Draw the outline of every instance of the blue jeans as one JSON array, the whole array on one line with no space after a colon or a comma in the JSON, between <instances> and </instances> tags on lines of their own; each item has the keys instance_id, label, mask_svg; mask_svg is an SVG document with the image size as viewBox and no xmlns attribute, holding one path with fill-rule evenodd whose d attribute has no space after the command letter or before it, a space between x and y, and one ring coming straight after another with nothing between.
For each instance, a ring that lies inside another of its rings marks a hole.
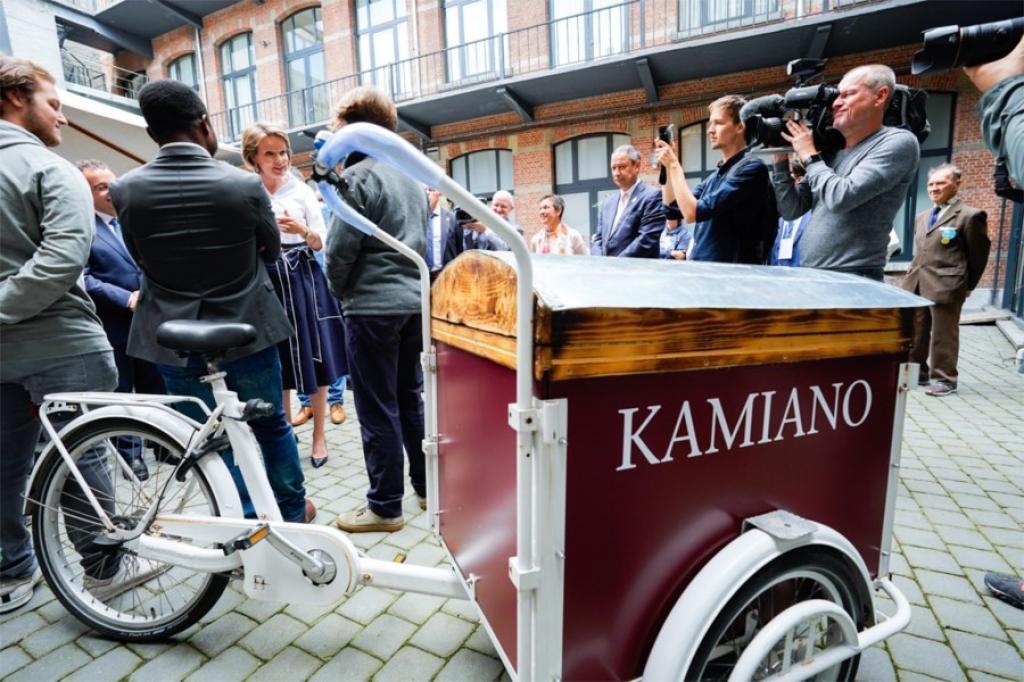
<instances>
[{"instance_id":1,"label":"blue jeans","mask_svg":"<svg viewBox=\"0 0 1024 682\"><path fill-rule=\"evenodd\" d=\"M249 424L262 450L264 468L285 521L303 522L305 513L305 498L304 479L294 434L284 412L281 401L283 388L279 355L275 345L250 355L230 362L220 362L220 369L226 373L226 382L229 389L235 391L242 402L256 398L275 404L276 412L272 416L251 420ZM210 385L199 380L209 372L202 358L191 357L185 367L157 365L164 380L168 394L193 396L202 400L212 409L215 405ZM222 456L239 490L245 516L255 518L254 509L239 468L234 464L232 452L228 451ZM196 404L181 403L176 406L181 412L202 423L206 418Z\"/></svg>"},{"instance_id":2,"label":"blue jeans","mask_svg":"<svg viewBox=\"0 0 1024 682\"><path fill-rule=\"evenodd\" d=\"M5 360L0 371L0 554L0 578L17 578L32 574L36 565L30 534L24 522L22 506L41 428L36 409L46 394L60 392L95 391L112 391L117 384L117 373L112 352L103 351L65 357L26 361ZM67 484L61 503L67 510L68 532L73 543L83 558L82 567L89 576L105 579L116 572L120 561L108 561L104 554L89 553L88 548L98 526L93 510L72 480ZM100 447L82 455L78 462L79 469L107 512L112 512L112 481L108 458ZM75 413L50 415L53 425L59 430Z\"/></svg>"},{"instance_id":3,"label":"blue jeans","mask_svg":"<svg viewBox=\"0 0 1024 682\"><path fill-rule=\"evenodd\" d=\"M342 375L328 387L328 405L344 404L344 393L348 376ZM299 393L297 395L302 407L307 408L311 406L311 399L307 394Z\"/></svg>"}]
</instances>

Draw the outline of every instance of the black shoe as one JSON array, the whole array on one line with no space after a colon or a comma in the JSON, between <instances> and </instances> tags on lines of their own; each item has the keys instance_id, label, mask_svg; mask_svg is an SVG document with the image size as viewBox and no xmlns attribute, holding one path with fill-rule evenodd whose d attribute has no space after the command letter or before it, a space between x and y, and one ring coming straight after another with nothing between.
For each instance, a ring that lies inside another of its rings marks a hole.
<instances>
[{"instance_id":1,"label":"black shoe","mask_svg":"<svg viewBox=\"0 0 1024 682\"><path fill-rule=\"evenodd\" d=\"M311 456L311 463L313 468L319 468L325 465L328 460L328 455L321 458L316 458Z\"/></svg>"},{"instance_id":2,"label":"black shoe","mask_svg":"<svg viewBox=\"0 0 1024 682\"><path fill-rule=\"evenodd\" d=\"M128 463L133 473L140 482L148 480L150 476L147 466L140 456L129 461ZM131 480L126 471L122 473L126 480Z\"/></svg>"},{"instance_id":3,"label":"black shoe","mask_svg":"<svg viewBox=\"0 0 1024 682\"><path fill-rule=\"evenodd\" d=\"M1024 581L1021 577L992 572L987 572L984 578L985 585L992 593L996 597L1020 609L1024 609Z\"/></svg>"}]
</instances>

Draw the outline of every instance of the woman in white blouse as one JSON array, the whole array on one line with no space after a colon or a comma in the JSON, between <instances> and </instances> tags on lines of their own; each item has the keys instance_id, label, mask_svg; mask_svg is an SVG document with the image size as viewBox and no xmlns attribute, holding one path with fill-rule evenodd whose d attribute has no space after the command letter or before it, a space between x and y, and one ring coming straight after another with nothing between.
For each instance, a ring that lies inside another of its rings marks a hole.
<instances>
[{"instance_id":1,"label":"woman in white blouse","mask_svg":"<svg viewBox=\"0 0 1024 682\"><path fill-rule=\"evenodd\" d=\"M326 228L316 194L293 173L290 163L291 149L287 134L282 128L266 123L255 123L247 128L242 134L242 153L245 163L259 175L268 193L281 233L282 253L276 261L267 265L275 289L295 330L293 336L278 345L281 359L286 411L290 414L289 390L295 389L312 397L313 413L312 465L321 466L328 460L324 430L328 386L340 376L347 374L343 320L337 300L330 293L323 272L313 253L322 250L326 239Z\"/></svg>"},{"instance_id":2,"label":"woman in white blouse","mask_svg":"<svg viewBox=\"0 0 1024 682\"><path fill-rule=\"evenodd\" d=\"M564 200L560 195L549 194L542 198L539 207L539 216L544 228L537 232L530 241L530 252L537 253L567 255L584 255L588 253L585 241L580 233L562 222L565 205Z\"/></svg>"}]
</instances>

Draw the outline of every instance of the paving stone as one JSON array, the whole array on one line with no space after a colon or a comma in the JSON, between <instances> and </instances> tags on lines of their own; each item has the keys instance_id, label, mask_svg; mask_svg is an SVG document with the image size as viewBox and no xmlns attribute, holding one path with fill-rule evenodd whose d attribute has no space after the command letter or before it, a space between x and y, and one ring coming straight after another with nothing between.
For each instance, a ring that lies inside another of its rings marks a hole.
<instances>
[{"instance_id":1,"label":"paving stone","mask_svg":"<svg viewBox=\"0 0 1024 682\"><path fill-rule=\"evenodd\" d=\"M930 600L932 609L943 627L987 636L1002 640L1006 640L1006 635L1002 627L987 608L941 597L932 597Z\"/></svg>"},{"instance_id":2,"label":"paving stone","mask_svg":"<svg viewBox=\"0 0 1024 682\"><path fill-rule=\"evenodd\" d=\"M976 527L976 523L963 513L944 510L937 510L925 509L923 513L929 523L936 525L945 525L972 529ZM897 513L897 520L900 518Z\"/></svg>"},{"instance_id":3,"label":"paving stone","mask_svg":"<svg viewBox=\"0 0 1024 682\"><path fill-rule=\"evenodd\" d=\"M916 571L916 575L921 588L926 594L946 597L957 600L980 604L981 599L969 581L963 577L923 570Z\"/></svg>"},{"instance_id":4,"label":"paving stone","mask_svg":"<svg viewBox=\"0 0 1024 682\"><path fill-rule=\"evenodd\" d=\"M208 657L214 657L235 643L258 625L254 621L237 613L229 613L213 623L209 624L189 639L189 643Z\"/></svg>"},{"instance_id":5,"label":"paving stone","mask_svg":"<svg viewBox=\"0 0 1024 682\"><path fill-rule=\"evenodd\" d=\"M857 676L857 680L876 682L888 682L896 680L896 672L888 653L881 645L876 645L865 651L861 656Z\"/></svg>"},{"instance_id":6,"label":"paving stone","mask_svg":"<svg viewBox=\"0 0 1024 682\"><path fill-rule=\"evenodd\" d=\"M364 682L371 679L375 672L382 666L382 662L354 648L348 647L333 657L311 677L311 682L337 682L341 680L348 682Z\"/></svg>"},{"instance_id":7,"label":"paving stone","mask_svg":"<svg viewBox=\"0 0 1024 682\"><path fill-rule=\"evenodd\" d=\"M205 659L199 652L189 646L180 645L173 647L149 661L135 671L131 678L132 682L177 682L183 679L202 665Z\"/></svg>"},{"instance_id":8,"label":"paving stone","mask_svg":"<svg viewBox=\"0 0 1024 682\"><path fill-rule=\"evenodd\" d=\"M86 653L72 644L65 644L10 676L4 682L45 682L62 679L70 673L87 664L92 660Z\"/></svg>"},{"instance_id":9,"label":"paving stone","mask_svg":"<svg viewBox=\"0 0 1024 682\"><path fill-rule=\"evenodd\" d=\"M275 656L271 661L256 671L252 676L248 678L248 682L278 682L283 679L289 682L299 682L307 679L322 665L321 661L300 650L290 646Z\"/></svg>"},{"instance_id":10,"label":"paving stone","mask_svg":"<svg viewBox=\"0 0 1024 682\"><path fill-rule=\"evenodd\" d=\"M966 509L964 512L970 519L978 525L983 525L1013 530L1020 528L1020 523L1007 513Z\"/></svg>"},{"instance_id":11,"label":"paving stone","mask_svg":"<svg viewBox=\"0 0 1024 682\"><path fill-rule=\"evenodd\" d=\"M456 651L474 630L473 624L443 613L436 613L413 636L410 643L443 658L448 658Z\"/></svg>"},{"instance_id":12,"label":"paving stone","mask_svg":"<svg viewBox=\"0 0 1024 682\"><path fill-rule=\"evenodd\" d=\"M466 649L460 649L449 661L434 679L443 682L464 682L468 680L494 680L503 669L501 660ZM865 666L861 657L861 669ZM886 655L886 661L890 657ZM887 679L895 679L891 677Z\"/></svg>"},{"instance_id":13,"label":"paving stone","mask_svg":"<svg viewBox=\"0 0 1024 682\"><path fill-rule=\"evenodd\" d=\"M1000 622L1004 624L1007 628L1015 630L1024 630L1024 610L1018 609L999 599L990 595L985 589L985 594L983 598L983 602Z\"/></svg>"},{"instance_id":14,"label":"paving stone","mask_svg":"<svg viewBox=\"0 0 1024 682\"><path fill-rule=\"evenodd\" d=\"M335 604L326 605L300 604L291 604L284 611L285 614L298 620L307 625L312 625L328 614L333 612L337 608Z\"/></svg>"},{"instance_id":15,"label":"paving stone","mask_svg":"<svg viewBox=\"0 0 1024 682\"><path fill-rule=\"evenodd\" d=\"M111 649L119 646L119 642L109 639L102 638L91 634L87 634L77 639L76 644L94 658L98 658Z\"/></svg>"},{"instance_id":16,"label":"paving stone","mask_svg":"<svg viewBox=\"0 0 1024 682\"><path fill-rule=\"evenodd\" d=\"M200 621L203 625L209 623L234 610L244 602L250 600L247 596L240 593L232 588L225 590L217 602L211 609Z\"/></svg>"},{"instance_id":17,"label":"paving stone","mask_svg":"<svg viewBox=\"0 0 1024 682\"><path fill-rule=\"evenodd\" d=\"M425 623L430 616L439 610L445 601L445 597L412 593L407 593L398 598L387 611L417 625Z\"/></svg>"},{"instance_id":18,"label":"paving stone","mask_svg":"<svg viewBox=\"0 0 1024 682\"><path fill-rule=\"evenodd\" d=\"M68 613L67 609L58 600L53 600L33 610L39 615L49 622L55 622L63 618L67 617Z\"/></svg>"},{"instance_id":19,"label":"paving stone","mask_svg":"<svg viewBox=\"0 0 1024 682\"><path fill-rule=\"evenodd\" d=\"M361 626L334 613L328 615L319 621L296 640L293 644L308 652L323 659L329 659L349 643L356 633L360 630Z\"/></svg>"},{"instance_id":20,"label":"paving stone","mask_svg":"<svg viewBox=\"0 0 1024 682\"><path fill-rule=\"evenodd\" d=\"M939 486L941 492L934 494L915 492L913 496L923 510L942 510L957 511L959 507L948 495L948 493Z\"/></svg>"},{"instance_id":21,"label":"paving stone","mask_svg":"<svg viewBox=\"0 0 1024 682\"><path fill-rule=\"evenodd\" d=\"M280 612L247 634L239 643L260 658L268 661L280 652L305 631L305 627L303 623Z\"/></svg>"},{"instance_id":22,"label":"paving stone","mask_svg":"<svg viewBox=\"0 0 1024 682\"><path fill-rule=\"evenodd\" d=\"M411 564L434 567L446 560L445 551L439 546L435 544L422 543L412 548L408 553L406 562Z\"/></svg>"},{"instance_id":23,"label":"paving stone","mask_svg":"<svg viewBox=\"0 0 1024 682\"><path fill-rule=\"evenodd\" d=\"M945 638L942 628L936 618L931 609L921 606L912 605L912 616L911 621L904 632L914 635L942 642L945 642ZM893 613L896 608L889 608L885 613Z\"/></svg>"},{"instance_id":24,"label":"paving stone","mask_svg":"<svg viewBox=\"0 0 1024 682\"><path fill-rule=\"evenodd\" d=\"M103 655L77 671L65 680L69 682L91 682L95 680L118 680L126 677L144 661L126 648L118 648Z\"/></svg>"},{"instance_id":25,"label":"paving stone","mask_svg":"<svg viewBox=\"0 0 1024 682\"><path fill-rule=\"evenodd\" d=\"M69 615L65 618L36 631L21 641L21 647L34 658L38 659L61 646L76 639L88 631L86 627Z\"/></svg>"},{"instance_id":26,"label":"paving stone","mask_svg":"<svg viewBox=\"0 0 1024 682\"><path fill-rule=\"evenodd\" d=\"M931 521L920 512L913 512L897 509L894 517L895 523L898 528L906 527L919 528L929 530L932 528ZM964 517L966 523L970 523L969 520Z\"/></svg>"},{"instance_id":27,"label":"paving stone","mask_svg":"<svg viewBox=\"0 0 1024 682\"><path fill-rule=\"evenodd\" d=\"M258 623L262 623L268 620L276 613L284 609L286 604L279 602L271 602L247 598L245 598L236 609L236 612L249 617Z\"/></svg>"},{"instance_id":28,"label":"paving stone","mask_svg":"<svg viewBox=\"0 0 1024 682\"><path fill-rule=\"evenodd\" d=\"M337 611L342 615L365 625L369 623L389 607L395 598L390 592L372 587L365 587L355 592Z\"/></svg>"},{"instance_id":29,"label":"paving stone","mask_svg":"<svg viewBox=\"0 0 1024 682\"><path fill-rule=\"evenodd\" d=\"M403 648L389 660L374 678L375 682L407 682L411 680L430 680L444 664L444 660L419 649L407 646Z\"/></svg>"},{"instance_id":30,"label":"paving stone","mask_svg":"<svg viewBox=\"0 0 1024 682\"><path fill-rule=\"evenodd\" d=\"M143 644L133 643L126 646L144 660L152 660L172 648L172 645L167 643L151 643ZM183 649L188 647L179 647ZM178 646L176 643L174 646Z\"/></svg>"},{"instance_id":31,"label":"paving stone","mask_svg":"<svg viewBox=\"0 0 1024 682\"><path fill-rule=\"evenodd\" d=\"M965 509L971 509L989 511L999 511L999 506L991 498L986 495L980 495L957 493L953 493L952 498L953 502L959 507Z\"/></svg>"},{"instance_id":32,"label":"paving stone","mask_svg":"<svg viewBox=\"0 0 1024 682\"><path fill-rule=\"evenodd\" d=\"M204 665L186 679L190 682L230 682L234 680L243 681L260 666L260 661L245 650L237 647L232 647Z\"/></svg>"},{"instance_id":33,"label":"paving stone","mask_svg":"<svg viewBox=\"0 0 1024 682\"><path fill-rule=\"evenodd\" d=\"M948 549L956 561L962 566L976 568L988 571L995 571L1005 573L1011 572L1011 568L1003 558L995 552L953 545L949 545Z\"/></svg>"},{"instance_id":34,"label":"paving stone","mask_svg":"<svg viewBox=\"0 0 1024 682\"><path fill-rule=\"evenodd\" d=\"M999 676L991 675L987 673L975 670L968 670L968 676L971 682L1021 682L1018 680L1011 680L1011 679Z\"/></svg>"},{"instance_id":35,"label":"paving stone","mask_svg":"<svg viewBox=\"0 0 1024 682\"><path fill-rule=\"evenodd\" d=\"M17 646L8 646L0 650L0 679L3 679L33 661L30 656Z\"/></svg>"},{"instance_id":36,"label":"paving stone","mask_svg":"<svg viewBox=\"0 0 1024 682\"><path fill-rule=\"evenodd\" d=\"M463 619L474 623L478 623L480 618L478 607L471 601L464 599L458 599L452 598L445 602L442 611L451 615L457 616Z\"/></svg>"},{"instance_id":37,"label":"paving stone","mask_svg":"<svg viewBox=\"0 0 1024 682\"><path fill-rule=\"evenodd\" d=\"M356 634L352 641L352 645L385 661L401 648L417 629L413 624L395 617L384 613L377 618L364 629Z\"/></svg>"},{"instance_id":38,"label":"paving stone","mask_svg":"<svg viewBox=\"0 0 1024 682\"><path fill-rule=\"evenodd\" d=\"M968 667L1014 679L1020 679L1024 673L1024 660L1018 652L1008 644L989 638L967 633L952 631L949 635L950 644L957 655Z\"/></svg>"},{"instance_id":39,"label":"paving stone","mask_svg":"<svg viewBox=\"0 0 1024 682\"><path fill-rule=\"evenodd\" d=\"M917 528L905 527L899 527L895 529L895 534L901 545L908 545L925 548L936 548L942 546L942 541L938 534L934 532Z\"/></svg>"},{"instance_id":40,"label":"paving stone","mask_svg":"<svg viewBox=\"0 0 1024 682\"><path fill-rule=\"evenodd\" d=\"M978 549L991 549L992 545L980 532L976 530L954 527L936 526L935 529L944 542Z\"/></svg>"},{"instance_id":41,"label":"paving stone","mask_svg":"<svg viewBox=\"0 0 1024 682\"><path fill-rule=\"evenodd\" d=\"M489 656L497 658L498 654L493 642L484 625L480 625L466 641L464 646L471 649Z\"/></svg>"},{"instance_id":42,"label":"paving stone","mask_svg":"<svg viewBox=\"0 0 1024 682\"><path fill-rule=\"evenodd\" d=\"M27 612L19 614L16 618L7 621L0 625L0 651L21 640L47 625L47 621L34 612Z\"/></svg>"},{"instance_id":43,"label":"paving stone","mask_svg":"<svg viewBox=\"0 0 1024 682\"><path fill-rule=\"evenodd\" d=\"M944 644L902 633L894 636L888 640L888 646L895 664L898 668L919 672L937 679L955 682L966 679L952 651Z\"/></svg>"}]
</instances>

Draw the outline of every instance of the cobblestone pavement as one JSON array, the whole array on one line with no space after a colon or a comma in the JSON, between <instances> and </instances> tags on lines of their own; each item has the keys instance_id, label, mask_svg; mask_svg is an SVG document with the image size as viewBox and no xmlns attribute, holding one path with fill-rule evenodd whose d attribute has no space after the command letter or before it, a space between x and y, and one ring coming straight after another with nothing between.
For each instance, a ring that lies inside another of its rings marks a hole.
<instances>
[{"instance_id":1,"label":"cobblestone pavement","mask_svg":"<svg viewBox=\"0 0 1024 682\"><path fill-rule=\"evenodd\" d=\"M860 680L1024 680L1024 613L987 595L981 579L986 570L1024 572L1024 377L1011 369L1012 348L993 326L962 329L961 389L958 394L938 400L914 391L909 402L895 533L894 580L913 604L914 614L908 630L864 654L859 675ZM365 587L334 607L318 608L246 600L232 585L202 622L166 645L123 645L88 634L61 606L46 587L40 587L28 606L0 618L0 677L14 681L43 682L65 678L77 680L244 680L490 680L507 677L487 635L468 603ZM321 510L316 523L329 523L338 513L362 505L366 483L357 424L348 398L351 417L342 427L329 427L330 462L317 471L304 459L308 490ZM398 533L353 535L353 541L371 556L388 560L405 553L409 563L433 566L444 562L443 550L432 540L414 499L405 500L407 527ZM301 452L309 454L309 426L300 428Z\"/></svg>"}]
</instances>

